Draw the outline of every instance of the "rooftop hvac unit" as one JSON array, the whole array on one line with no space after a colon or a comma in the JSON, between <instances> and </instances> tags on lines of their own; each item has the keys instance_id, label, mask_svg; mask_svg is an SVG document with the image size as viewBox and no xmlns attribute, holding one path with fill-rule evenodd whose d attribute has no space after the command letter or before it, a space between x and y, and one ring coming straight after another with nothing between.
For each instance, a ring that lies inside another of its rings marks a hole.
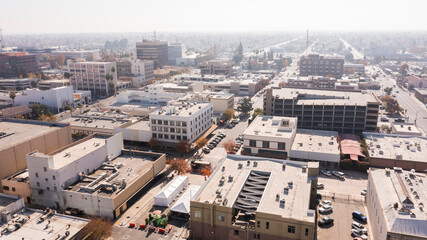
<instances>
[{"instance_id":1,"label":"rooftop hvac unit","mask_svg":"<svg viewBox=\"0 0 427 240\"><path fill-rule=\"evenodd\" d=\"M286 162L283 162L282 167L283 171L286 167Z\"/></svg>"},{"instance_id":2,"label":"rooftop hvac unit","mask_svg":"<svg viewBox=\"0 0 427 240\"><path fill-rule=\"evenodd\" d=\"M380 155L383 155L383 151L381 149L379 152Z\"/></svg>"}]
</instances>

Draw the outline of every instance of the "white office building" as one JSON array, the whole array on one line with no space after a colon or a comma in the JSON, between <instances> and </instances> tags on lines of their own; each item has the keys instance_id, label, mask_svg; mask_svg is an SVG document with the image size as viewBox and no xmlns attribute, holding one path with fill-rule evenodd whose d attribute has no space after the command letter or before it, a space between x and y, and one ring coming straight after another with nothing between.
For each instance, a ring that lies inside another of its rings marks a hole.
<instances>
[{"instance_id":1,"label":"white office building","mask_svg":"<svg viewBox=\"0 0 427 240\"><path fill-rule=\"evenodd\" d=\"M124 91L120 92L117 96L117 102L122 103L139 102L143 104L153 104L166 105L169 101L177 99L184 96L186 94L173 92L165 92L162 84L156 84L154 85L149 85L147 91L131 90Z\"/></svg>"},{"instance_id":2,"label":"white office building","mask_svg":"<svg viewBox=\"0 0 427 240\"><path fill-rule=\"evenodd\" d=\"M160 142L164 143L166 145L173 145L181 141L187 141L191 143L198 139L204 133L211 128L213 115L213 104L210 102L192 102L176 101L178 102L169 103L169 105L158 110L150 114L149 115L151 126L152 137Z\"/></svg>"},{"instance_id":3,"label":"white office building","mask_svg":"<svg viewBox=\"0 0 427 240\"><path fill-rule=\"evenodd\" d=\"M113 76L114 88L117 84L117 70L115 62L78 62L68 61L68 71L71 75L70 80L71 85L77 90L89 90L96 95L108 95L110 92L109 86L109 82L106 78L107 74ZM113 72L112 70L116 70Z\"/></svg>"}]
</instances>

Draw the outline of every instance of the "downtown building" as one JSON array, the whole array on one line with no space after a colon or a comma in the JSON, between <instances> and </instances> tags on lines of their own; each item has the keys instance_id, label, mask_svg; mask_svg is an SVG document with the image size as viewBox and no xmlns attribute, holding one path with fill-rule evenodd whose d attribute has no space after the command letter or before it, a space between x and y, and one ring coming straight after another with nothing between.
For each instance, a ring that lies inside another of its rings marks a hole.
<instances>
[{"instance_id":1,"label":"downtown building","mask_svg":"<svg viewBox=\"0 0 427 240\"><path fill-rule=\"evenodd\" d=\"M168 43L165 41L159 41L155 40L153 41L144 39L142 42L137 42L136 44L137 58L143 60L150 60L154 61L154 69L160 68L168 64Z\"/></svg>"},{"instance_id":2,"label":"downtown building","mask_svg":"<svg viewBox=\"0 0 427 240\"><path fill-rule=\"evenodd\" d=\"M120 81L128 81L132 82L132 87L140 87L148 83L146 82L154 79L154 62L149 60L131 59L124 59L116 62L117 70L117 75Z\"/></svg>"},{"instance_id":3,"label":"downtown building","mask_svg":"<svg viewBox=\"0 0 427 240\"><path fill-rule=\"evenodd\" d=\"M192 143L208 131L213 131L212 127L213 111L213 104L210 102L199 102L177 101L173 103L170 103L166 106L149 114L149 118L151 125L152 138L158 140L162 145L169 146L174 146L181 141L188 141L188 143Z\"/></svg>"},{"instance_id":4,"label":"downtown building","mask_svg":"<svg viewBox=\"0 0 427 240\"><path fill-rule=\"evenodd\" d=\"M6 53L0 53L0 77L5 78L18 77L24 73L28 74L29 73L34 73L39 70L37 64L35 55L32 55L25 52L10 52Z\"/></svg>"},{"instance_id":5,"label":"downtown building","mask_svg":"<svg viewBox=\"0 0 427 240\"><path fill-rule=\"evenodd\" d=\"M302 56L300 59L300 75L303 76L323 76L332 75L336 78L341 78L343 74L344 64L344 58L340 57L330 56L321 56L317 54L310 54L307 56Z\"/></svg>"},{"instance_id":6,"label":"downtown building","mask_svg":"<svg viewBox=\"0 0 427 240\"><path fill-rule=\"evenodd\" d=\"M337 81L336 79L331 77L313 76L305 76L307 77L301 76L293 76L288 79L288 80L286 84L287 87L306 88L330 89L334 89Z\"/></svg>"},{"instance_id":7,"label":"downtown building","mask_svg":"<svg viewBox=\"0 0 427 240\"><path fill-rule=\"evenodd\" d=\"M92 93L92 95L110 95L109 83L106 78L107 74L112 75L115 88L118 82L117 78L116 63L114 62L86 62L68 61L68 71L70 74L70 82L75 90L90 90Z\"/></svg>"},{"instance_id":8,"label":"downtown building","mask_svg":"<svg viewBox=\"0 0 427 240\"><path fill-rule=\"evenodd\" d=\"M232 61L212 60L204 62L203 62L199 64L199 68L201 72L201 75L224 75L228 77L232 76L233 69L233 65L234 65Z\"/></svg>"},{"instance_id":9,"label":"downtown building","mask_svg":"<svg viewBox=\"0 0 427 240\"><path fill-rule=\"evenodd\" d=\"M269 88L264 95L263 111L265 115L293 117L298 117L298 128L337 131L340 133L360 133L364 131L375 131L377 126L379 107L379 100L372 94L361 92L347 92L331 90L284 88Z\"/></svg>"},{"instance_id":10,"label":"downtown building","mask_svg":"<svg viewBox=\"0 0 427 240\"><path fill-rule=\"evenodd\" d=\"M217 168L199 190L195 193L190 202L190 217L191 239L239 239L312 240L316 239L316 219L315 215L318 174L319 165L315 162L299 162L257 157L233 155L227 155L219 164Z\"/></svg>"}]
</instances>

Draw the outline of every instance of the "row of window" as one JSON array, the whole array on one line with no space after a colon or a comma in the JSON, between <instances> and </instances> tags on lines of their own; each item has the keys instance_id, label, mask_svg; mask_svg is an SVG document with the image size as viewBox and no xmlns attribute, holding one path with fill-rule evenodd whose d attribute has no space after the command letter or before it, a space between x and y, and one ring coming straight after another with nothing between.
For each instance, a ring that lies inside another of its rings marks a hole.
<instances>
[{"instance_id":1,"label":"row of window","mask_svg":"<svg viewBox=\"0 0 427 240\"><path fill-rule=\"evenodd\" d=\"M186 127L187 125L188 124L184 121L175 121L156 119L152 119L151 122L153 124L161 125L172 126L181 126Z\"/></svg>"},{"instance_id":2,"label":"row of window","mask_svg":"<svg viewBox=\"0 0 427 240\"><path fill-rule=\"evenodd\" d=\"M278 143L277 149L281 150L285 150L286 148L286 143L278 142L277 145ZM262 148L270 148L270 142L268 141L262 141ZM255 140L250 140L249 142L249 146L252 147L257 147L257 141Z\"/></svg>"},{"instance_id":3,"label":"row of window","mask_svg":"<svg viewBox=\"0 0 427 240\"><path fill-rule=\"evenodd\" d=\"M152 136L153 138L162 139L179 140L185 140L183 141L187 140L187 136L174 135L170 134L161 134L153 133Z\"/></svg>"},{"instance_id":4,"label":"row of window","mask_svg":"<svg viewBox=\"0 0 427 240\"><path fill-rule=\"evenodd\" d=\"M288 233L296 234L296 227L294 226L289 225L288 228ZM221 222L224 222L225 220L225 216L222 214L218 214L217 216L217 220ZM202 218L202 212L197 210L195 212L195 217L198 218ZM270 224L267 220L265 223L265 227L266 229L270 229ZM309 228L305 228L305 236L308 236L309 232ZM261 221L257 221L257 228L261 228ZM254 234L254 238L256 238L260 239L260 235L258 234ZM234 233L235 235L239 235L239 230L235 230Z\"/></svg>"}]
</instances>

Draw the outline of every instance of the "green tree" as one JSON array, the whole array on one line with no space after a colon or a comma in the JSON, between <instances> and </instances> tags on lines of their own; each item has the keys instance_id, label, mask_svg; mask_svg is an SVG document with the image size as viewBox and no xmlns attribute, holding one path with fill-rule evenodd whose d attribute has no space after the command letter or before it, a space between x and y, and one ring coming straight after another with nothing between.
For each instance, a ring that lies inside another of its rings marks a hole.
<instances>
[{"instance_id":1,"label":"green tree","mask_svg":"<svg viewBox=\"0 0 427 240\"><path fill-rule=\"evenodd\" d=\"M67 72L64 73L64 78L67 79L69 79L71 76L71 74Z\"/></svg>"},{"instance_id":2,"label":"green tree","mask_svg":"<svg viewBox=\"0 0 427 240\"><path fill-rule=\"evenodd\" d=\"M387 95L391 95L393 88L388 87L384 89L384 91Z\"/></svg>"},{"instance_id":3,"label":"green tree","mask_svg":"<svg viewBox=\"0 0 427 240\"><path fill-rule=\"evenodd\" d=\"M238 111L243 113L247 115L249 112L253 110L252 104L250 99L248 98L243 98L243 99L239 105L238 105L237 109Z\"/></svg>"},{"instance_id":4,"label":"green tree","mask_svg":"<svg viewBox=\"0 0 427 240\"><path fill-rule=\"evenodd\" d=\"M34 104L30 105L30 107L32 110L32 115L34 119L37 119L43 115L48 116L46 117L51 117L53 115L50 111L48 107L46 105L38 104Z\"/></svg>"},{"instance_id":5,"label":"green tree","mask_svg":"<svg viewBox=\"0 0 427 240\"><path fill-rule=\"evenodd\" d=\"M9 94L9 96L12 100L12 105L14 105L14 101L16 97L16 93L13 91L12 90Z\"/></svg>"},{"instance_id":6,"label":"green tree","mask_svg":"<svg viewBox=\"0 0 427 240\"><path fill-rule=\"evenodd\" d=\"M255 117L259 115L263 115L263 110L260 108L256 108L255 110L254 108L254 113L252 114L252 118L255 119Z\"/></svg>"},{"instance_id":7,"label":"green tree","mask_svg":"<svg viewBox=\"0 0 427 240\"><path fill-rule=\"evenodd\" d=\"M399 105L397 101L392 97L390 95L386 95L381 98L381 101L385 103L385 111L393 115L393 114L397 114L402 111L402 109Z\"/></svg>"},{"instance_id":8,"label":"green tree","mask_svg":"<svg viewBox=\"0 0 427 240\"><path fill-rule=\"evenodd\" d=\"M227 109L223 114L223 118L224 116L225 121L227 121L234 118L235 117L235 113L234 109L228 108L230 109Z\"/></svg>"}]
</instances>

